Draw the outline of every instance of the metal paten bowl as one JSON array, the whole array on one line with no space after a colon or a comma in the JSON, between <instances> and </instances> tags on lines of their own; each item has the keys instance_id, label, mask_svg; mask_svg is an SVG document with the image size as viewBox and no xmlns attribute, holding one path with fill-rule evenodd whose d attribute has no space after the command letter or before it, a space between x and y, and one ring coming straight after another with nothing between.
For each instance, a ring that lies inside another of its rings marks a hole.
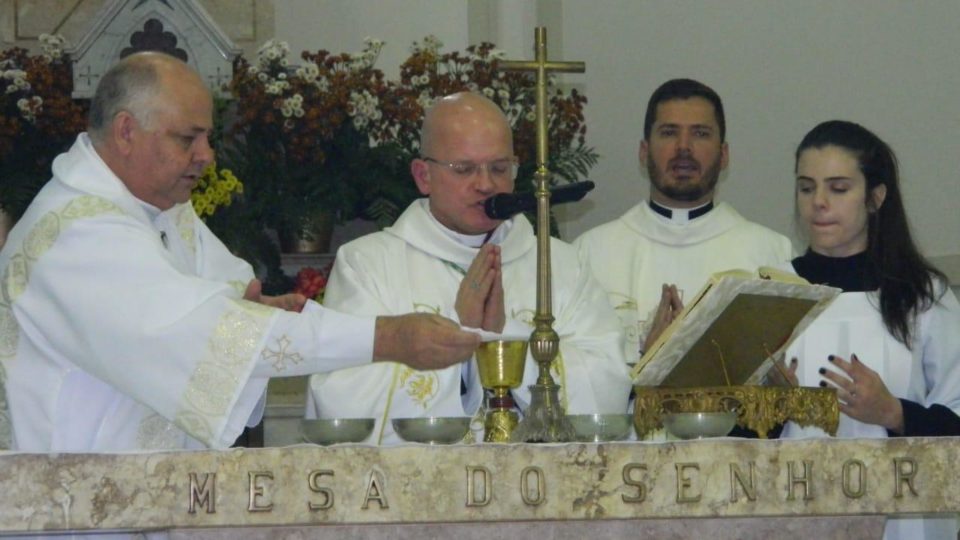
<instances>
[{"instance_id":1,"label":"metal paten bowl","mask_svg":"<svg viewBox=\"0 0 960 540\"><path fill-rule=\"evenodd\" d=\"M404 441L431 444L451 444L458 443L463 441L470 427L471 417L424 417L422 418L400 418L392 420L392 427Z\"/></svg>"},{"instance_id":2,"label":"metal paten bowl","mask_svg":"<svg viewBox=\"0 0 960 540\"><path fill-rule=\"evenodd\" d=\"M571 415L567 416L574 429L576 441L584 442L599 442L624 440L628 438L633 427L632 414L584 414L582 415Z\"/></svg>"},{"instance_id":3,"label":"metal paten bowl","mask_svg":"<svg viewBox=\"0 0 960 540\"><path fill-rule=\"evenodd\" d=\"M737 420L737 412L732 411L728 412L680 412L668 413L663 416L663 426L671 434L680 439L695 439L726 436L732 430Z\"/></svg>"},{"instance_id":4,"label":"metal paten bowl","mask_svg":"<svg viewBox=\"0 0 960 540\"><path fill-rule=\"evenodd\" d=\"M300 434L305 441L320 445L329 445L343 443L357 443L365 441L371 434L375 425L375 418L338 418L336 419L325 419L301 420L300 427Z\"/></svg>"}]
</instances>

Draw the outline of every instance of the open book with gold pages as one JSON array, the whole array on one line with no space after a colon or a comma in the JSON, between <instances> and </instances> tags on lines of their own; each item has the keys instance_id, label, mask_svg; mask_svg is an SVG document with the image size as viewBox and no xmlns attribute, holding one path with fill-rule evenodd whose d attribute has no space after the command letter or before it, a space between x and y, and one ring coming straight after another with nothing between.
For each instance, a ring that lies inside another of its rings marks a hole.
<instances>
[{"instance_id":1,"label":"open book with gold pages","mask_svg":"<svg viewBox=\"0 0 960 540\"><path fill-rule=\"evenodd\" d=\"M714 274L706 284L659 337L631 371L635 385L681 388L748 385L759 384L782 352L827 306L841 291L835 288L810 284L798 276L774 268L762 267L756 272L733 270Z\"/></svg>"}]
</instances>

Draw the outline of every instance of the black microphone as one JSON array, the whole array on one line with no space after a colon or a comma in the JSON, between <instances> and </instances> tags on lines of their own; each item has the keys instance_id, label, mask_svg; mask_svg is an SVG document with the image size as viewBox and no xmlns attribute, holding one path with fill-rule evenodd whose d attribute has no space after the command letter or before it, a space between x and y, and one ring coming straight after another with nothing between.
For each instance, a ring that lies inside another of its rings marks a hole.
<instances>
[{"instance_id":1,"label":"black microphone","mask_svg":"<svg viewBox=\"0 0 960 540\"><path fill-rule=\"evenodd\" d=\"M484 203L485 214L491 219L504 220L509 218L520 212L534 211L537 206L537 200L534 193L501 193L488 198ZM552 205L578 201L584 198L587 192L591 191L595 186L594 182L588 180L550 188L550 200Z\"/></svg>"}]
</instances>

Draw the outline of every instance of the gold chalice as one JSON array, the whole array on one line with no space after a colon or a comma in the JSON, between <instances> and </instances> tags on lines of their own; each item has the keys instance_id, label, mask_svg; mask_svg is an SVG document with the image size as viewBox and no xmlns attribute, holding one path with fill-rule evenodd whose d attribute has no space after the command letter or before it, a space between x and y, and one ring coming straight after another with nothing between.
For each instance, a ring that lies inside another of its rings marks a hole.
<instances>
[{"instance_id":1,"label":"gold chalice","mask_svg":"<svg viewBox=\"0 0 960 540\"><path fill-rule=\"evenodd\" d=\"M493 395L489 398L484 427L485 431L484 442L509 442L511 435L519 420L518 414L513 410L513 401L509 393L510 389L518 387L521 383L523 378L528 342L529 341L491 341L482 343L476 352L476 357L482 386L492 391Z\"/></svg>"}]
</instances>

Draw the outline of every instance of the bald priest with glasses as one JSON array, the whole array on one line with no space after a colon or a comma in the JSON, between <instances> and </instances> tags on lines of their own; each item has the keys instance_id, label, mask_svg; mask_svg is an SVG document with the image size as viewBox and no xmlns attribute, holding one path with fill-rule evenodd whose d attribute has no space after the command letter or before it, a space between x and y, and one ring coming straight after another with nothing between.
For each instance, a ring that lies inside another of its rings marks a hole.
<instances>
[{"instance_id":1,"label":"bald priest with glasses","mask_svg":"<svg viewBox=\"0 0 960 540\"><path fill-rule=\"evenodd\" d=\"M513 192L517 167L508 120L496 104L477 94L461 93L441 98L425 115L421 135L421 156L411 162L412 177L424 197L412 203L393 226L348 243L339 250L324 297L324 305L353 314L378 315L416 311L448 315L462 325L526 339L530 335L535 308L536 242L531 224L521 215L502 221L487 217L483 202L495 194ZM623 331L604 294L569 244L553 239L552 247L554 327L560 336L560 351L552 373L562 387L561 398L569 413L626 412L630 383L623 356ZM474 361L440 370L415 372L400 364L386 363L343 370L311 378L307 418L370 417L378 421L368 443L388 445L402 442L392 429L391 418L439 416L475 416L484 397ZM514 396L521 409L530 401L527 386L535 381L538 369L528 354L524 383ZM474 423L475 432L482 428L482 419Z\"/></svg>"}]
</instances>

